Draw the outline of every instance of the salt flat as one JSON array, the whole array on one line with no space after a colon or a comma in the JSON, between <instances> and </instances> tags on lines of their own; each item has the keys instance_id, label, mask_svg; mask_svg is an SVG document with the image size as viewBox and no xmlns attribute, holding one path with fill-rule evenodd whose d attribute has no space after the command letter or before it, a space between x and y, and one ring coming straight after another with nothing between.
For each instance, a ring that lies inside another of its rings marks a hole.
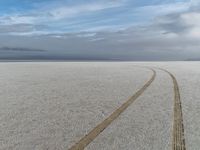
<instances>
[{"instance_id":1,"label":"salt flat","mask_svg":"<svg viewBox=\"0 0 200 150\"><path fill-rule=\"evenodd\" d=\"M19 149L23 150L32 149L66 149L96 125L96 123L101 121L121 104L139 88L140 88L149 77L152 71L142 68L135 68L132 64L110 63L0 63L0 70L1 74L0 81L0 134L0 149Z\"/></svg>"},{"instance_id":2,"label":"salt flat","mask_svg":"<svg viewBox=\"0 0 200 150\"><path fill-rule=\"evenodd\" d=\"M158 66L158 65L163 68L165 68L172 72L175 76L176 77L179 84L181 99L182 103L184 127L185 133L186 145L186 149L189 150L199 150L200 146L200 98L199 100L200 94L200 62L169 62L165 63L153 63L148 65L154 66Z\"/></svg>"},{"instance_id":3,"label":"salt flat","mask_svg":"<svg viewBox=\"0 0 200 150\"><path fill-rule=\"evenodd\" d=\"M200 62L142 62L138 63L132 62L39 62L21 62L13 63L0 63L0 149L5 150L30 150L34 149L41 150L59 150L68 149L85 135L99 123L106 118L140 88L144 85L147 80L151 77L153 71L139 66L150 66L156 70L157 75L155 80L146 91L100 134L86 149L113 150L129 149L150 150L171 149L172 140L173 108L173 86L170 76L154 67L161 67L167 69L174 74L177 79L179 85L183 112L186 143L187 150L197 150L200 146L200 109L199 92L200 82L199 78L200 72Z\"/></svg>"},{"instance_id":4,"label":"salt flat","mask_svg":"<svg viewBox=\"0 0 200 150\"><path fill-rule=\"evenodd\" d=\"M146 92L135 101L133 105L132 105L111 125L99 136L86 148L89 150L99 149L108 150L122 149L147 150L158 150L162 149L163 150L167 150L171 149L171 136L173 112L173 106L172 108L173 100L173 94L172 83L168 81L170 81L170 77L165 73L157 69L157 77L152 84L150 88L148 88Z\"/></svg>"}]
</instances>

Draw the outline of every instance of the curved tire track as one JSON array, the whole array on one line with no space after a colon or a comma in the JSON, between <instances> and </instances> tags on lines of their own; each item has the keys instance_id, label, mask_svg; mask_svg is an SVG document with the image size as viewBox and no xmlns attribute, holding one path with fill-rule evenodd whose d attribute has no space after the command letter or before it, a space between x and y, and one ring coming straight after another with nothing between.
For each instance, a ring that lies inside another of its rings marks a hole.
<instances>
[{"instance_id":1,"label":"curved tire track","mask_svg":"<svg viewBox=\"0 0 200 150\"><path fill-rule=\"evenodd\" d=\"M186 150L184 134L184 130L183 119L182 109L180 97L179 87L176 79L174 75L168 71L164 69L160 68L159 69L164 71L165 72L169 74L173 81L174 89L174 112L173 129L173 133L172 150Z\"/></svg>"},{"instance_id":2,"label":"curved tire track","mask_svg":"<svg viewBox=\"0 0 200 150\"><path fill-rule=\"evenodd\" d=\"M102 131L106 128L117 118L118 118L121 113L125 111L127 107L131 105L144 91L149 87L154 80L156 76L156 74L155 70L151 69L153 73L153 75L151 77L141 89L140 89L131 97L123 104L116 110L107 118L102 122L99 124L86 135L78 142L69 149L70 150L82 150L96 138Z\"/></svg>"}]
</instances>

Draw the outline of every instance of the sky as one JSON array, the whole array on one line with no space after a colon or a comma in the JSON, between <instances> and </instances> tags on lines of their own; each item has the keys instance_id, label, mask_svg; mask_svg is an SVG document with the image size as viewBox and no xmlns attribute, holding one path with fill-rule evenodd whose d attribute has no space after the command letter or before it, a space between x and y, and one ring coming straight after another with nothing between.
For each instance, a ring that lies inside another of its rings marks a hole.
<instances>
[{"instance_id":1,"label":"sky","mask_svg":"<svg viewBox=\"0 0 200 150\"><path fill-rule=\"evenodd\" d=\"M137 61L186 60L200 59L200 0L110 0L23 0L0 0L0 59L25 59L38 60L42 59L59 60L133 60Z\"/></svg>"}]
</instances>

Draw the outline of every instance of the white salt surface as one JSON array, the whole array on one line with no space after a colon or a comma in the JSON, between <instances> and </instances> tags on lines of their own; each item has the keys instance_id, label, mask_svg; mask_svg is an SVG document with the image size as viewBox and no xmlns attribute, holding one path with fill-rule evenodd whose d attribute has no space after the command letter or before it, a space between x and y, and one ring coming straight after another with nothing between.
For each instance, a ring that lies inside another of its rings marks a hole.
<instances>
[{"instance_id":1,"label":"white salt surface","mask_svg":"<svg viewBox=\"0 0 200 150\"><path fill-rule=\"evenodd\" d=\"M181 98L183 114L184 128L185 132L186 148L188 150L199 150L200 148L200 62L164 62L160 63L148 63L148 65L153 66L159 66L167 69L173 73L177 79L179 85ZM143 63L143 65L147 65L147 63Z\"/></svg>"},{"instance_id":2,"label":"white salt surface","mask_svg":"<svg viewBox=\"0 0 200 150\"><path fill-rule=\"evenodd\" d=\"M69 148L87 133L112 113L117 108L138 90L151 77L152 73L149 69L137 67L144 66L161 67L167 69L174 74L177 79L180 89L187 150L199 150L200 142L200 62L142 62L138 63L134 62L90 62L86 63L76 62L49 63L45 62L37 63L23 63L0 63L0 150L65 150ZM165 73L156 69L157 73L156 79L148 89L124 112L85 149L92 150L162 150L166 150L171 149L172 139L173 107L173 87L171 78Z\"/></svg>"},{"instance_id":3,"label":"white salt surface","mask_svg":"<svg viewBox=\"0 0 200 150\"><path fill-rule=\"evenodd\" d=\"M119 118L117 119L94 140L87 148L87 150L97 150L95 149L102 150L171 150L171 134L172 128L173 106L173 92L172 83L170 82L170 78L167 74L160 70L156 70L157 72L157 76L155 80L150 87L146 90L144 94L135 101L125 112L121 114Z\"/></svg>"},{"instance_id":4,"label":"white salt surface","mask_svg":"<svg viewBox=\"0 0 200 150\"><path fill-rule=\"evenodd\" d=\"M0 63L0 145L0 149L5 150L56 150L63 150L68 148L93 128L124 102L149 79L152 74L150 70L136 67L131 63L71 63Z\"/></svg>"}]
</instances>

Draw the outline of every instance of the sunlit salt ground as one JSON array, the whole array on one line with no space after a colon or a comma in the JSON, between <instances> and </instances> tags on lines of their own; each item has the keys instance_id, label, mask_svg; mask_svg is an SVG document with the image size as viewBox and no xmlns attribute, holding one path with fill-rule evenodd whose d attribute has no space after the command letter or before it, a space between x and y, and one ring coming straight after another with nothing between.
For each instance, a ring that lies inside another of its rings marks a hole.
<instances>
[{"instance_id":1,"label":"sunlit salt ground","mask_svg":"<svg viewBox=\"0 0 200 150\"><path fill-rule=\"evenodd\" d=\"M200 94L200 62L160 62L152 63L144 62L139 63L129 62L71 62L21 62L13 63L0 63L0 150L65 150L69 148L98 124L107 117L140 88L144 85L147 80L151 77L153 71L139 66L161 67L169 70L175 75L179 83L182 103L184 121L186 144L187 150L198 150L200 146L200 102L199 98ZM170 77L165 73L155 68L157 74L156 79L148 89L124 112L90 144L86 149L93 150L122 150L120 149L135 150L167 150L171 148L172 141L173 105L173 85Z\"/></svg>"}]
</instances>

